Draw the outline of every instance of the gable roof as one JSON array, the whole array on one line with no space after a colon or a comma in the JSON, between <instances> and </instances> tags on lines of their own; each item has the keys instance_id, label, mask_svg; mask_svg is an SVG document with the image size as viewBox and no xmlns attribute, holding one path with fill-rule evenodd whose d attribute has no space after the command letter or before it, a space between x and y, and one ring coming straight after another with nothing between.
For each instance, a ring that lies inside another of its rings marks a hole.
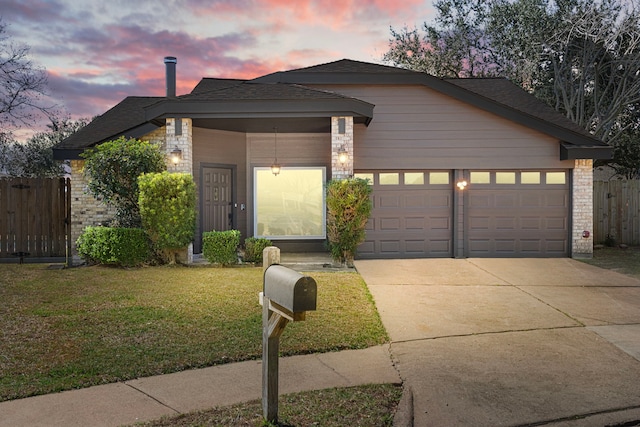
<instances>
[{"instance_id":1,"label":"gable roof","mask_svg":"<svg viewBox=\"0 0 640 427\"><path fill-rule=\"evenodd\" d=\"M477 79L441 79L427 74L406 69L346 59L287 71L273 73L251 80L203 78L191 93L174 98L156 97L129 97L54 148L55 158L68 158L69 150L80 150L121 135L136 137L156 128L168 117L189 117L201 123L218 126L228 122L229 130L250 129L247 124L250 119L259 124L266 117L284 117L301 120L336 115L353 115L356 122L368 124L373 116L373 105L362 100L332 92L312 88L305 85L339 85L343 84L374 85L421 85L556 138L561 142L560 159L588 158L599 159L611 158L612 148L591 135L567 118L506 79L485 78Z\"/></svg>"},{"instance_id":2,"label":"gable roof","mask_svg":"<svg viewBox=\"0 0 640 427\"><path fill-rule=\"evenodd\" d=\"M498 115L561 140L561 159L580 158L611 159L612 148L592 135L570 120L507 79L499 78L442 79L424 73L405 69L344 59L330 63L272 74L253 80L260 82L283 82L295 84L330 84L334 85L345 84L386 84L403 85L410 84L421 85Z\"/></svg>"}]
</instances>

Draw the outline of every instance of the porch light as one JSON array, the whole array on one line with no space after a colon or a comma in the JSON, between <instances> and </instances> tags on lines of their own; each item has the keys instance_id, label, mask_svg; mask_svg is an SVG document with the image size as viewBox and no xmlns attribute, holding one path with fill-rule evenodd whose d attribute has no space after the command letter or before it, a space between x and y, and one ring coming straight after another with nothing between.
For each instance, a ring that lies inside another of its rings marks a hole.
<instances>
[{"instance_id":1,"label":"porch light","mask_svg":"<svg viewBox=\"0 0 640 427\"><path fill-rule=\"evenodd\" d=\"M339 152L338 153L338 159L340 163L344 165L347 161L348 161L349 157L348 151L347 151L345 146L343 145Z\"/></svg>"},{"instance_id":2,"label":"porch light","mask_svg":"<svg viewBox=\"0 0 640 427\"><path fill-rule=\"evenodd\" d=\"M467 186L468 184L466 180L464 180L457 182L457 186L460 190L464 190Z\"/></svg>"},{"instance_id":3,"label":"porch light","mask_svg":"<svg viewBox=\"0 0 640 427\"><path fill-rule=\"evenodd\" d=\"M170 156L171 160L174 165L177 165L182 159L182 150L181 150L176 146L172 152L171 150Z\"/></svg>"},{"instance_id":4,"label":"porch light","mask_svg":"<svg viewBox=\"0 0 640 427\"><path fill-rule=\"evenodd\" d=\"M277 176L280 172L281 171L281 167L277 160L277 129L278 128L274 127L274 161L272 165L271 166L271 172L275 175Z\"/></svg>"}]
</instances>

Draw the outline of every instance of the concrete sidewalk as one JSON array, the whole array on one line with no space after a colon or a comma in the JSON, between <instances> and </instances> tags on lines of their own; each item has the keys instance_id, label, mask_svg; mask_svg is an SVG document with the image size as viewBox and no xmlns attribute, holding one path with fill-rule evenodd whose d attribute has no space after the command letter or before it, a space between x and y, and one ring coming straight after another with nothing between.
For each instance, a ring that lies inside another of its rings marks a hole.
<instances>
[{"instance_id":1,"label":"concrete sidewalk","mask_svg":"<svg viewBox=\"0 0 640 427\"><path fill-rule=\"evenodd\" d=\"M391 352L408 391L402 398L411 400L413 406L412 421L415 426L623 426L640 426L640 281L608 270L601 269L570 259L422 259L418 260L358 261L355 266L368 285L392 341Z\"/></svg>"},{"instance_id":2,"label":"concrete sidewalk","mask_svg":"<svg viewBox=\"0 0 640 427\"><path fill-rule=\"evenodd\" d=\"M54 427L119 426L187 412L240 403L261 398L262 382L260 361L249 361L123 382L4 402L0 403L0 427ZM382 383L400 383L399 375L391 362L388 346L379 346L361 350L352 350L330 353L288 357L280 359L280 394L320 389Z\"/></svg>"}]
</instances>

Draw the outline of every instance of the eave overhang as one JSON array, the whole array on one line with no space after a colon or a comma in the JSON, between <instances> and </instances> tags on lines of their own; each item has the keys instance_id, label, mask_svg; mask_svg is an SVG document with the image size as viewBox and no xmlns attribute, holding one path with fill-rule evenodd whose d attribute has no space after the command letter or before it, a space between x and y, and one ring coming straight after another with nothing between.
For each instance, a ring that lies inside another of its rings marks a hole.
<instances>
[{"instance_id":1,"label":"eave overhang","mask_svg":"<svg viewBox=\"0 0 640 427\"><path fill-rule=\"evenodd\" d=\"M613 158L613 147L609 146L578 146L570 144L566 142L560 142L560 160L590 159L597 160L609 160Z\"/></svg>"},{"instance_id":2,"label":"eave overhang","mask_svg":"<svg viewBox=\"0 0 640 427\"><path fill-rule=\"evenodd\" d=\"M159 127L163 125L156 122L148 122L122 132L112 135L101 140L85 148L53 148L53 156L54 160L77 160L81 159L80 154L84 152L87 149L108 141L116 139L122 136L128 139L131 138L139 138L155 130Z\"/></svg>"},{"instance_id":3,"label":"eave overhang","mask_svg":"<svg viewBox=\"0 0 640 427\"><path fill-rule=\"evenodd\" d=\"M169 99L146 108L144 117L149 121L168 118L215 119L244 119L287 118L291 119L300 118L311 118L341 116L353 116L368 125L373 117L374 105L354 98L342 98L340 99L316 99L306 100L302 99L266 100L205 100Z\"/></svg>"}]
</instances>

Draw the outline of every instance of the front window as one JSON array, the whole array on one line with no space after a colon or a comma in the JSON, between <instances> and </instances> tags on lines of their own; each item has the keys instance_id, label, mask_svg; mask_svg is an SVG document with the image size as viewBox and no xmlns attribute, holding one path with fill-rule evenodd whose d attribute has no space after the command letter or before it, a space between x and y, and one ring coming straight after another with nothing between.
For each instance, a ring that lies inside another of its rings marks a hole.
<instances>
[{"instance_id":1,"label":"front window","mask_svg":"<svg viewBox=\"0 0 640 427\"><path fill-rule=\"evenodd\" d=\"M256 236L272 239L324 239L326 234L325 182L326 168L322 167L295 167L283 168L279 175L273 175L270 168L256 167L254 171L254 228Z\"/></svg>"}]
</instances>

